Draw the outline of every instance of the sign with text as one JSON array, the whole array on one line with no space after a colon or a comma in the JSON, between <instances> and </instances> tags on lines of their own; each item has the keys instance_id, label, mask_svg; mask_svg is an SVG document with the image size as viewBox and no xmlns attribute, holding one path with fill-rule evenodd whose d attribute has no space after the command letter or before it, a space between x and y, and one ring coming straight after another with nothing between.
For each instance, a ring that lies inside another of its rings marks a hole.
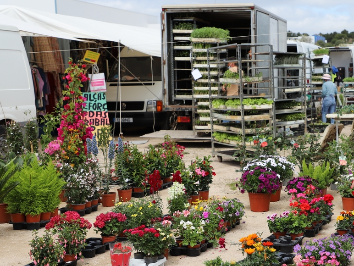
<instances>
[{"instance_id":1,"label":"sign with text","mask_svg":"<svg viewBox=\"0 0 354 266\"><path fill-rule=\"evenodd\" d=\"M88 63L95 64L97 64L97 62L100 56L100 53L92 52L94 51L87 50L85 53L83 60L84 61Z\"/></svg>"},{"instance_id":2,"label":"sign with text","mask_svg":"<svg viewBox=\"0 0 354 266\"><path fill-rule=\"evenodd\" d=\"M90 79L90 88L91 92L105 92L106 90L105 76L104 73L100 73L96 74L90 74L88 75Z\"/></svg>"},{"instance_id":3,"label":"sign with text","mask_svg":"<svg viewBox=\"0 0 354 266\"><path fill-rule=\"evenodd\" d=\"M109 121L108 112L107 107L106 96L104 92L84 92L83 95L87 100L86 101L86 105L84 110L88 113L86 117L88 121L94 129L93 135L94 134L97 138L102 127L110 124Z\"/></svg>"}]
</instances>

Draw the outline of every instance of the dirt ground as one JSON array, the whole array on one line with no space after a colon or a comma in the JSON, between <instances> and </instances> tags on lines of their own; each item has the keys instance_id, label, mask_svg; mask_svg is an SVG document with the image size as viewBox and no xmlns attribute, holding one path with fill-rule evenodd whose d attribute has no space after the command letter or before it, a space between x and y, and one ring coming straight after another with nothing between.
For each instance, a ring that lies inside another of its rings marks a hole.
<instances>
[{"instance_id":1,"label":"dirt ground","mask_svg":"<svg viewBox=\"0 0 354 266\"><path fill-rule=\"evenodd\" d=\"M216 175L210 190L210 196L216 196L233 198L237 198L244 202L246 213L240 225L226 234L226 249L213 248L208 250L197 257L178 256L174 257L170 256L165 264L166 266L173 265L203 265L203 261L215 258L220 255L224 260L230 261L233 260L237 261L243 258L238 239L252 233L262 233L263 238L270 235L267 225L266 219L267 215L274 213L279 213L289 209L289 201L290 197L283 190L280 202L271 203L269 212L261 213L250 212L248 194L242 194L237 190L232 190L228 184L234 183L236 178L241 175L234 170L240 169L239 164L233 161L225 159L221 163L214 157L212 165L215 169ZM32 232L25 230L14 231L11 224L0 224L0 256L1 260L0 265L5 266L25 265L31 262L28 254L30 249L29 242L32 237ZM197 156L211 155L210 143L187 143L179 142L186 147L186 153L184 161L188 164ZM328 192L334 196L334 216L331 223L324 226L316 238L321 238L329 236L335 232L334 224L335 218L342 209L342 204L340 195L335 191L329 189ZM109 251L90 259L83 259L78 262L78 266L87 265L111 265ZM84 216L87 219L92 223L95 221L95 217L101 213L109 211L111 208L99 206L98 211ZM162 139L145 139L149 142L137 146L144 151L150 144L154 145L163 141ZM167 196L167 189L159 192L164 204L166 214ZM99 237L91 227L87 237ZM348 135L350 131L350 126L346 126L342 133ZM128 137L124 140L143 140L143 138L135 137ZM41 234L45 231L43 228L39 230ZM110 191L116 191L115 186ZM66 203L61 203L62 208ZM311 239L305 237L305 241Z\"/></svg>"}]
</instances>

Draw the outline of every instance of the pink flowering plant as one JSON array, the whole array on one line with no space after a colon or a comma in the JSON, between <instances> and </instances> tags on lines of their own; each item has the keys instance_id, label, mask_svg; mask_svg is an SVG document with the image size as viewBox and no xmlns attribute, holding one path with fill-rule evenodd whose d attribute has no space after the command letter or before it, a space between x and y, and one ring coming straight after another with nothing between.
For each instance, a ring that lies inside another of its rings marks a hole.
<instances>
[{"instance_id":1,"label":"pink flowering plant","mask_svg":"<svg viewBox=\"0 0 354 266\"><path fill-rule=\"evenodd\" d=\"M317 187L318 183L317 181L311 178L306 176L301 176L303 177L295 177L290 180L289 181L285 189L288 193L288 194L292 194L303 193L305 192L309 185L313 185L313 186Z\"/></svg>"},{"instance_id":2,"label":"pink flowering plant","mask_svg":"<svg viewBox=\"0 0 354 266\"><path fill-rule=\"evenodd\" d=\"M198 180L199 182L199 190L202 191L208 191L212 182L213 182L213 176L215 176L216 175L210 163L211 163L211 156L204 156L203 159L197 157L195 161L193 162L189 168L193 179Z\"/></svg>"},{"instance_id":3,"label":"pink flowering plant","mask_svg":"<svg viewBox=\"0 0 354 266\"><path fill-rule=\"evenodd\" d=\"M236 180L236 185L240 190L243 194L245 191L253 193L267 193L271 194L276 192L280 187L280 182L279 175L273 171L269 169L264 167L257 166L251 170L248 170L244 172L239 180Z\"/></svg>"},{"instance_id":4,"label":"pink flowering plant","mask_svg":"<svg viewBox=\"0 0 354 266\"><path fill-rule=\"evenodd\" d=\"M332 235L330 237L308 241L302 246L297 245L293 248L297 255L295 256L294 261L296 266L319 265L338 265L345 266L349 265L354 247L354 241L353 237L349 235L338 236Z\"/></svg>"},{"instance_id":5,"label":"pink flowering plant","mask_svg":"<svg viewBox=\"0 0 354 266\"><path fill-rule=\"evenodd\" d=\"M126 215L121 213L109 212L105 213L107 214L102 213L96 217L96 220L93 225L94 225L96 233L101 233L102 236L113 236L117 235L122 232L125 228L126 227L125 223L127 219Z\"/></svg>"},{"instance_id":6,"label":"pink flowering plant","mask_svg":"<svg viewBox=\"0 0 354 266\"><path fill-rule=\"evenodd\" d=\"M60 261L64 256L64 247L58 242L53 239L53 235L48 231L45 231L42 237L38 236L38 231L34 230L32 234L33 238L30 242L30 246L31 248L29 254L31 259L36 266L57 266Z\"/></svg>"},{"instance_id":7,"label":"pink flowering plant","mask_svg":"<svg viewBox=\"0 0 354 266\"><path fill-rule=\"evenodd\" d=\"M289 211L285 211L279 215L275 213L276 214L268 215L267 218L267 222L269 229L269 231L273 233L278 232L286 232L287 227L288 227L287 223L287 219L286 219L289 215Z\"/></svg>"},{"instance_id":8,"label":"pink flowering plant","mask_svg":"<svg viewBox=\"0 0 354 266\"><path fill-rule=\"evenodd\" d=\"M45 227L49 231L56 236L57 241L63 246L65 250L64 254L75 255L76 259L78 253L81 257L81 251L85 246L85 240L87 233L88 229L90 229L92 225L89 221L85 219L80 217L78 213L74 211L68 211L63 214L53 217L50 221Z\"/></svg>"}]
</instances>

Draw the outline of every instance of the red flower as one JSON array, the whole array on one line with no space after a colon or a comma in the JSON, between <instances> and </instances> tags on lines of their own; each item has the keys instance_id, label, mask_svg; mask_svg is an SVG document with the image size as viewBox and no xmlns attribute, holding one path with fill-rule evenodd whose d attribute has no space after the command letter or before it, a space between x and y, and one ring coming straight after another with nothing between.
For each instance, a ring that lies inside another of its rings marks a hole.
<instances>
[{"instance_id":1,"label":"red flower","mask_svg":"<svg viewBox=\"0 0 354 266\"><path fill-rule=\"evenodd\" d=\"M212 175L215 176L217 174L214 172L212 172Z\"/></svg>"},{"instance_id":2,"label":"red flower","mask_svg":"<svg viewBox=\"0 0 354 266\"><path fill-rule=\"evenodd\" d=\"M295 149L299 148L299 144L295 143L294 142L294 147Z\"/></svg>"},{"instance_id":3,"label":"red flower","mask_svg":"<svg viewBox=\"0 0 354 266\"><path fill-rule=\"evenodd\" d=\"M271 246L274 244L272 242L268 241L262 243L264 247L265 246Z\"/></svg>"},{"instance_id":4,"label":"red flower","mask_svg":"<svg viewBox=\"0 0 354 266\"><path fill-rule=\"evenodd\" d=\"M154 204L156 204L156 201L154 200L151 202Z\"/></svg>"},{"instance_id":5,"label":"red flower","mask_svg":"<svg viewBox=\"0 0 354 266\"><path fill-rule=\"evenodd\" d=\"M154 235L157 239L160 235L159 233L155 233Z\"/></svg>"},{"instance_id":6,"label":"red flower","mask_svg":"<svg viewBox=\"0 0 354 266\"><path fill-rule=\"evenodd\" d=\"M259 140L255 140L253 141L255 146L257 144L259 143Z\"/></svg>"},{"instance_id":7,"label":"red flower","mask_svg":"<svg viewBox=\"0 0 354 266\"><path fill-rule=\"evenodd\" d=\"M82 68L86 68L86 65L84 64L82 64Z\"/></svg>"},{"instance_id":8,"label":"red flower","mask_svg":"<svg viewBox=\"0 0 354 266\"><path fill-rule=\"evenodd\" d=\"M324 194L324 201L327 203L329 203L333 201L334 197L330 194L326 194L325 196Z\"/></svg>"},{"instance_id":9,"label":"red flower","mask_svg":"<svg viewBox=\"0 0 354 266\"><path fill-rule=\"evenodd\" d=\"M225 238L219 238L219 248L225 248L226 247L225 242Z\"/></svg>"},{"instance_id":10,"label":"red flower","mask_svg":"<svg viewBox=\"0 0 354 266\"><path fill-rule=\"evenodd\" d=\"M215 208L221 212L223 212L223 207L219 206L217 208Z\"/></svg>"},{"instance_id":11,"label":"red flower","mask_svg":"<svg viewBox=\"0 0 354 266\"><path fill-rule=\"evenodd\" d=\"M352 195L354 196L354 191L352 191Z\"/></svg>"},{"instance_id":12,"label":"red flower","mask_svg":"<svg viewBox=\"0 0 354 266\"><path fill-rule=\"evenodd\" d=\"M268 145L267 142L262 142L261 145L261 147L266 147Z\"/></svg>"}]
</instances>

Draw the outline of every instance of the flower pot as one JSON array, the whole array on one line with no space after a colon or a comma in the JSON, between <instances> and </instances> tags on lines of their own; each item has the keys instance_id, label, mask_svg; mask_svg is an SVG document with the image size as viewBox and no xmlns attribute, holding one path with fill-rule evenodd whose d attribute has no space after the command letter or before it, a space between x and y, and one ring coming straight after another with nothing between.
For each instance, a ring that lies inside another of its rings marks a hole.
<instances>
[{"instance_id":1,"label":"flower pot","mask_svg":"<svg viewBox=\"0 0 354 266\"><path fill-rule=\"evenodd\" d=\"M115 203L116 195L116 193L114 192L110 192L107 194L103 194L102 197L102 206L105 207L113 207Z\"/></svg>"},{"instance_id":2,"label":"flower pot","mask_svg":"<svg viewBox=\"0 0 354 266\"><path fill-rule=\"evenodd\" d=\"M112 242L116 240L116 236L102 236L102 244L109 243L107 242Z\"/></svg>"},{"instance_id":3,"label":"flower pot","mask_svg":"<svg viewBox=\"0 0 354 266\"><path fill-rule=\"evenodd\" d=\"M251 211L256 212L265 212L269 211L270 201L270 194L266 193L252 193L248 192L250 204Z\"/></svg>"},{"instance_id":4,"label":"flower pot","mask_svg":"<svg viewBox=\"0 0 354 266\"><path fill-rule=\"evenodd\" d=\"M117 189L118 193L118 197L120 202L127 202L131 200L132 194L132 189L123 190Z\"/></svg>"},{"instance_id":5,"label":"flower pot","mask_svg":"<svg viewBox=\"0 0 354 266\"><path fill-rule=\"evenodd\" d=\"M4 203L0 203L0 224L3 223L9 223L10 219L10 215L11 214L7 213L7 208L8 204Z\"/></svg>"},{"instance_id":6,"label":"flower pot","mask_svg":"<svg viewBox=\"0 0 354 266\"><path fill-rule=\"evenodd\" d=\"M76 260L76 255L66 254L64 256L64 260L65 262L74 261Z\"/></svg>"},{"instance_id":7,"label":"flower pot","mask_svg":"<svg viewBox=\"0 0 354 266\"><path fill-rule=\"evenodd\" d=\"M354 233L354 228L351 228L351 232Z\"/></svg>"},{"instance_id":8,"label":"flower pot","mask_svg":"<svg viewBox=\"0 0 354 266\"><path fill-rule=\"evenodd\" d=\"M348 230L337 230L337 232L339 235L343 235L348 233Z\"/></svg>"},{"instance_id":9,"label":"flower pot","mask_svg":"<svg viewBox=\"0 0 354 266\"><path fill-rule=\"evenodd\" d=\"M133 192L137 193L141 193L144 192L144 189L143 189L139 187L134 187L133 190Z\"/></svg>"},{"instance_id":10,"label":"flower pot","mask_svg":"<svg viewBox=\"0 0 354 266\"><path fill-rule=\"evenodd\" d=\"M39 215L33 215L35 216L30 215L26 215L26 222L29 223L38 223L40 222L41 214L37 214Z\"/></svg>"},{"instance_id":11,"label":"flower pot","mask_svg":"<svg viewBox=\"0 0 354 266\"><path fill-rule=\"evenodd\" d=\"M197 244L193 246L188 245L188 248L191 249L195 249L200 248L200 244Z\"/></svg>"},{"instance_id":12,"label":"flower pot","mask_svg":"<svg viewBox=\"0 0 354 266\"><path fill-rule=\"evenodd\" d=\"M286 232L273 232L273 236L274 235L276 239L279 239L280 236L285 236Z\"/></svg>"},{"instance_id":13,"label":"flower pot","mask_svg":"<svg viewBox=\"0 0 354 266\"><path fill-rule=\"evenodd\" d=\"M51 213L51 217L53 217L58 215L58 208L55 208Z\"/></svg>"},{"instance_id":14,"label":"flower pot","mask_svg":"<svg viewBox=\"0 0 354 266\"><path fill-rule=\"evenodd\" d=\"M319 193L320 197L321 197L327 194L327 188L322 189L320 191L320 195Z\"/></svg>"},{"instance_id":15,"label":"flower pot","mask_svg":"<svg viewBox=\"0 0 354 266\"><path fill-rule=\"evenodd\" d=\"M209 198L209 191L199 191L199 199L205 201L207 201Z\"/></svg>"},{"instance_id":16,"label":"flower pot","mask_svg":"<svg viewBox=\"0 0 354 266\"><path fill-rule=\"evenodd\" d=\"M164 251L164 256L166 259L167 261L169 253L169 249L167 247Z\"/></svg>"},{"instance_id":17,"label":"flower pot","mask_svg":"<svg viewBox=\"0 0 354 266\"><path fill-rule=\"evenodd\" d=\"M348 198L342 197L343 210L350 211L354 210L354 198Z\"/></svg>"},{"instance_id":18,"label":"flower pot","mask_svg":"<svg viewBox=\"0 0 354 266\"><path fill-rule=\"evenodd\" d=\"M25 222L25 215L21 213L12 213L10 214L11 220L14 223L21 223Z\"/></svg>"},{"instance_id":19,"label":"flower pot","mask_svg":"<svg viewBox=\"0 0 354 266\"><path fill-rule=\"evenodd\" d=\"M41 213L40 220L42 221L46 221L50 220L51 216L51 212L44 212L46 213Z\"/></svg>"},{"instance_id":20,"label":"flower pot","mask_svg":"<svg viewBox=\"0 0 354 266\"><path fill-rule=\"evenodd\" d=\"M205 244L206 240L205 239L201 241L201 245Z\"/></svg>"},{"instance_id":21,"label":"flower pot","mask_svg":"<svg viewBox=\"0 0 354 266\"><path fill-rule=\"evenodd\" d=\"M303 233L296 234L290 233L291 239L294 240L296 239L296 237L304 236L302 235L305 233L301 232Z\"/></svg>"},{"instance_id":22,"label":"flower pot","mask_svg":"<svg viewBox=\"0 0 354 266\"><path fill-rule=\"evenodd\" d=\"M123 253L119 254L111 253L111 265L114 266L129 266L129 261L131 254L131 252L127 253Z\"/></svg>"},{"instance_id":23,"label":"flower pot","mask_svg":"<svg viewBox=\"0 0 354 266\"><path fill-rule=\"evenodd\" d=\"M66 202L68 200L66 196L65 198L65 190L62 190L59 196L59 197L61 201L62 202Z\"/></svg>"},{"instance_id":24,"label":"flower pot","mask_svg":"<svg viewBox=\"0 0 354 266\"><path fill-rule=\"evenodd\" d=\"M199 194L195 195L191 195L191 200L192 198L191 204L193 204L194 205L195 203L196 205L199 200Z\"/></svg>"},{"instance_id":25,"label":"flower pot","mask_svg":"<svg viewBox=\"0 0 354 266\"><path fill-rule=\"evenodd\" d=\"M87 201L85 204L85 208L90 208L92 205L92 201Z\"/></svg>"},{"instance_id":26,"label":"flower pot","mask_svg":"<svg viewBox=\"0 0 354 266\"><path fill-rule=\"evenodd\" d=\"M70 204L70 208L73 210L77 211L80 210L84 210L85 208L85 204Z\"/></svg>"},{"instance_id":27,"label":"flower pot","mask_svg":"<svg viewBox=\"0 0 354 266\"><path fill-rule=\"evenodd\" d=\"M176 242L178 246L182 246L183 238L176 238Z\"/></svg>"},{"instance_id":28,"label":"flower pot","mask_svg":"<svg viewBox=\"0 0 354 266\"><path fill-rule=\"evenodd\" d=\"M92 205L93 206L98 205L98 201L100 200L97 199L93 199L92 202L91 206Z\"/></svg>"},{"instance_id":29,"label":"flower pot","mask_svg":"<svg viewBox=\"0 0 354 266\"><path fill-rule=\"evenodd\" d=\"M163 179L163 183L167 183L172 182L172 178L170 177L165 178Z\"/></svg>"},{"instance_id":30,"label":"flower pot","mask_svg":"<svg viewBox=\"0 0 354 266\"><path fill-rule=\"evenodd\" d=\"M134 259L144 259L145 256L143 252L138 252L134 253Z\"/></svg>"},{"instance_id":31,"label":"flower pot","mask_svg":"<svg viewBox=\"0 0 354 266\"><path fill-rule=\"evenodd\" d=\"M156 256L152 257L144 257L144 262L145 260L146 265L148 265L152 263L156 263L158 259L158 257Z\"/></svg>"},{"instance_id":32,"label":"flower pot","mask_svg":"<svg viewBox=\"0 0 354 266\"><path fill-rule=\"evenodd\" d=\"M188 199L189 204L192 205L192 198L190 196Z\"/></svg>"},{"instance_id":33,"label":"flower pot","mask_svg":"<svg viewBox=\"0 0 354 266\"><path fill-rule=\"evenodd\" d=\"M280 187L279 188L275 193L276 194L271 194L270 198L270 202L276 202L280 200L281 193L282 187L282 183L280 183Z\"/></svg>"}]
</instances>

